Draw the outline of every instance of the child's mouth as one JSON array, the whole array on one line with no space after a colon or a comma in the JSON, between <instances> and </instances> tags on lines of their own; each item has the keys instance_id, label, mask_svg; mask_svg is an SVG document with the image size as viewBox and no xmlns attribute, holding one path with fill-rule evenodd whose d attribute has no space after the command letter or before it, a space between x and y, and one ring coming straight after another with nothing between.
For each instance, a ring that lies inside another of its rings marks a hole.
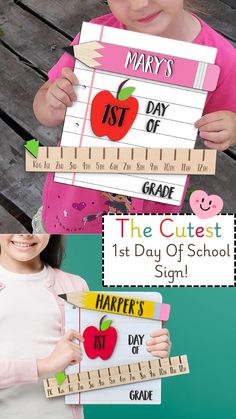
<instances>
[{"instance_id":1,"label":"child's mouth","mask_svg":"<svg viewBox=\"0 0 236 419\"><path fill-rule=\"evenodd\" d=\"M160 11L158 12L153 14L141 19L137 20L138 23L150 23L155 20L157 16L162 12Z\"/></svg>"},{"instance_id":2,"label":"child's mouth","mask_svg":"<svg viewBox=\"0 0 236 419\"><path fill-rule=\"evenodd\" d=\"M36 243L32 243L22 242L11 241L11 242L15 248L22 250L26 250L30 248L31 248L36 245Z\"/></svg>"}]
</instances>

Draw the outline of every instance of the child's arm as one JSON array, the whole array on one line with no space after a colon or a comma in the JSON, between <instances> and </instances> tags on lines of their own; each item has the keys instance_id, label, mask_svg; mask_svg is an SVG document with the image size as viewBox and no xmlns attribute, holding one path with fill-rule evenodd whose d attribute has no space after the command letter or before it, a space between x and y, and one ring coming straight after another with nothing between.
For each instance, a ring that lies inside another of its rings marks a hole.
<instances>
[{"instance_id":1,"label":"child's arm","mask_svg":"<svg viewBox=\"0 0 236 419\"><path fill-rule=\"evenodd\" d=\"M36 359L30 358L25 359L21 359L17 360L8 359L0 360L0 389L8 388L17 384L34 383L38 381L37 363Z\"/></svg>"},{"instance_id":2,"label":"child's arm","mask_svg":"<svg viewBox=\"0 0 236 419\"><path fill-rule=\"evenodd\" d=\"M62 72L60 77L53 82L47 81L38 91L34 99L33 108L36 117L41 124L50 127L55 127L63 123L65 116L66 108L72 106L73 102L77 99L74 88L78 83L78 79L70 68L63 68Z\"/></svg>"},{"instance_id":3,"label":"child's arm","mask_svg":"<svg viewBox=\"0 0 236 419\"><path fill-rule=\"evenodd\" d=\"M166 358L169 357L171 345L169 331L166 329L155 330L151 335L151 339L147 342L147 350L151 355L162 358Z\"/></svg>"},{"instance_id":4,"label":"child's arm","mask_svg":"<svg viewBox=\"0 0 236 419\"><path fill-rule=\"evenodd\" d=\"M64 335L58 342L49 356L43 359L36 360L35 358L20 359L12 360L8 359L4 360L0 360L0 389L7 388L18 384L37 383L39 377L57 372L62 371L69 365L79 363L82 358L82 353L79 345L71 341L76 338L83 342L82 336L74 330L71 330Z\"/></svg>"},{"instance_id":5,"label":"child's arm","mask_svg":"<svg viewBox=\"0 0 236 419\"><path fill-rule=\"evenodd\" d=\"M219 111L211 113L205 115L195 123L196 128L198 128L200 132L200 137L203 138L205 146L209 148L223 151L231 146L236 144L236 113L229 111Z\"/></svg>"}]
</instances>

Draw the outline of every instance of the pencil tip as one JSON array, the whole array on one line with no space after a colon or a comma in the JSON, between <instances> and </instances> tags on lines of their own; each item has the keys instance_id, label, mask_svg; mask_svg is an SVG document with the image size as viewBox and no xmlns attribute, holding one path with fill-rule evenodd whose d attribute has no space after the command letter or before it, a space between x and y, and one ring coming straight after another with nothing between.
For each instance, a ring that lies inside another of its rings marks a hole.
<instances>
[{"instance_id":1,"label":"pencil tip","mask_svg":"<svg viewBox=\"0 0 236 419\"><path fill-rule=\"evenodd\" d=\"M66 301L67 301L67 294L62 294L58 295L58 296Z\"/></svg>"},{"instance_id":2,"label":"pencil tip","mask_svg":"<svg viewBox=\"0 0 236 419\"><path fill-rule=\"evenodd\" d=\"M64 47L63 50L68 53L74 57L74 50L73 46L67 46L69 47Z\"/></svg>"}]
</instances>

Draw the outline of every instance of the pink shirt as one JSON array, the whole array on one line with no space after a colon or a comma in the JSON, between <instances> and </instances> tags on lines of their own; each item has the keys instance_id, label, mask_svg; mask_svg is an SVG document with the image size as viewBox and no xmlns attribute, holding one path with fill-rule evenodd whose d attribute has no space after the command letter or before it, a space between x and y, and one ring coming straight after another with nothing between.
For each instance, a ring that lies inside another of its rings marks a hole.
<instances>
[{"instance_id":1,"label":"pink shirt","mask_svg":"<svg viewBox=\"0 0 236 419\"><path fill-rule=\"evenodd\" d=\"M180 213L189 181L189 179L186 183L182 201L180 206L155 202L133 198L130 206L125 198L122 202L115 196L106 196L101 192L75 186L56 183L53 181L54 176L51 172L47 178L44 188L43 197L43 223L44 227L48 233L59 234L101 234L102 230L102 215L105 214L115 208L122 213L150 213L154 214L171 213ZM215 92L209 94L205 108L204 113L214 112L220 110L228 110L236 112L236 51L226 40L211 28L203 21L199 19L201 26L201 31L193 43L216 47L218 50L216 62L221 68L221 73L218 86ZM49 72L49 80L52 82L61 76L61 72L64 67L74 68L74 58L65 52L57 63ZM112 27L124 29L123 25L111 14L109 14L92 20L91 22ZM79 41L80 34L78 32L72 44L77 44Z\"/></svg>"},{"instance_id":2,"label":"pink shirt","mask_svg":"<svg viewBox=\"0 0 236 419\"><path fill-rule=\"evenodd\" d=\"M44 397L42 383L39 387L35 385L39 382L36 359L35 355L29 356L36 347L34 342L34 349L29 348L32 344L30 338L27 343L28 353L24 358L6 359L0 359L0 389L4 394L4 414L13 417L12 412L18 409L18 418L25 417L23 408L21 409L14 404L17 403L17 397L20 397L19 385L31 383L32 392L34 392L33 384L37 392L34 396L38 406L42 405L39 413L45 413L46 417L52 416L49 413L50 409L44 407L47 405L42 398ZM77 291L88 290L86 282L80 277L47 266L47 280L43 285L48 292L52 294L55 299L56 305L58 308L60 320L61 335L65 335L65 317L64 300L58 297L58 294ZM62 406L59 410L57 417L70 417L74 419L83 419L83 410L82 406L67 406L68 413L63 413L64 401L61 399ZM35 327L39 334L34 339L38 344L38 353L42 359L45 355L43 347L44 341L51 341L50 330L50 325L48 325L48 329L45 336L43 335L40 326L36 322ZM1 273L0 294L4 299L4 292L9 288L7 280L4 281L4 273ZM40 298L39 301L35 301L36 306L43 309L46 298ZM11 342L12 328L9 331L9 342ZM38 279L34 278L33 281L41 279L38 274L34 274ZM23 394L27 391L25 387L22 388ZM13 315L9 307L9 316ZM32 413L32 417L38 417L36 414ZM27 327L26 322L21 328ZM50 408L54 409L52 402ZM25 308L22 307L22 314ZM24 280L28 280L26 275ZM22 280L18 278L18 283ZM3 342L5 346L8 342ZM45 412L46 408L48 415Z\"/></svg>"}]
</instances>

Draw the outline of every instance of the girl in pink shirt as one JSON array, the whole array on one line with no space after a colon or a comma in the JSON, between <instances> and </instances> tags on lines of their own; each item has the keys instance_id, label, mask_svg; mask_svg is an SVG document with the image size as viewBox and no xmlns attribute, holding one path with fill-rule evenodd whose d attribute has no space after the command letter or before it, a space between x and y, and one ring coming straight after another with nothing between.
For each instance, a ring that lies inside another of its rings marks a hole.
<instances>
[{"instance_id":1,"label":"girl in pink shirt","mask_svg":"<svg viewBox=\"0 0 236 419\"><path fill-rule=\"evenodd\" d=\"M70 419L83 419L83 410L81 406L71 406L65 405L64 398L58 398L50 401L45 398L43 388L42 377L47 377L63 370L70 365L79 363L82 358L82 348L74 340L83 342L83 338L78 331L72 330L65 332L65 319L64 300L58 297L58 294L84 290L88 289L86 282L78 276L63 272L59 269L63 254L63 242L61 236L37 235L14 235L6 234L0 236L0 334L1 338L0 353L0 396L1 418L8 419L38 419L45 418ZM151 355L161 357L168 357L170 348L169 333L165 328L154 332L147 344L147 350Z\"/></svg>"},{"instance_id":2,"label":"girl in pink shirt","mask_svg":"<svg viewBox=\"0 0 236 419\"><path fill-rule=\"evenodd\" d=\"M93 23L129 30L151 35L156 35L173 39L214 47L218 49L216 62L221 68L220 79L216 90L208 95L203 117L195 123L205 144L208 148L223 150L236 143L236 52L232 45L199 18L186 9L190 2L182 0L107 0L112 13L92 20ZM88 234L101 233L101 223L102 215L110 212L125 213L179 213L183 203L179 206L157 203L110 193L109 194L74 186L61 184L53 182L54 174L49 174L43 191L43 207L34 218L33 225L35 232L46 231L52 233L63 233ZM49 72L49 79L37 93L34 102L34 112L39 121L46 126L55 127L61 124L64 120L66 108L72 106L73 102L77 100L75 89L79 82L73 72L74 64L74 59L65 53L58 62ZM79 33L74 39L73 44L77 44L79 40ZM185 193L188 185L188 181L185 186Z\"/></svg>"}]
</instances>

